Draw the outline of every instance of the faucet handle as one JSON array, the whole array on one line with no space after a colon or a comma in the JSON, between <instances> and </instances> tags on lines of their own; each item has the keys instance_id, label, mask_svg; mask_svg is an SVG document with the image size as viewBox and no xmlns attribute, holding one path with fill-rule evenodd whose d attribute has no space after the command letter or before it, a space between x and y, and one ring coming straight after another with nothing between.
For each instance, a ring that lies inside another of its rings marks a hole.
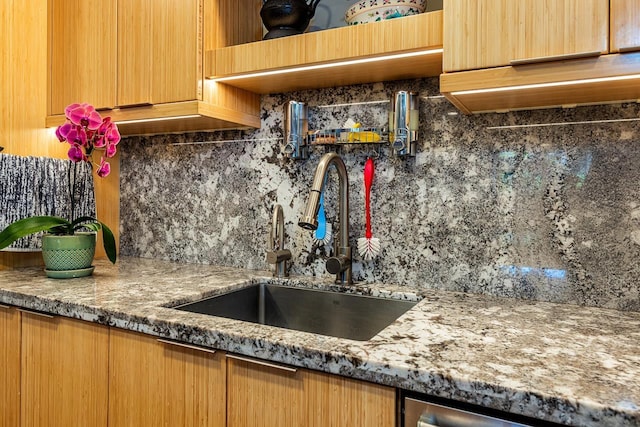
<instances>
[{"instance_id":1,"label":"faucet handle","mask_svg":"<svg viewBox=\"0 0 640 427\"><path fill-rule=\"evenodd\" d=\"M336 275L336 283L345 284L351 284L352 282L351 270L352 262L352 252L351 247L347 246L345 247L340 247L336 248L337 251L335 256L328 258L325 265L328 273Z\"/></svg>"},{"instance_id":2,"label":"faucet handle","mask_svg":"<svg viewBox=\"0 0 640 427\"><path fill-rule=\"evenodd\" d=\"M289 275L287 261L292 258L291 251L284 249L284 218L282 206L277 203L274 208L271 226L269 232L266 259L268 263L275 265L274 272L274 277L286 277Z\"/></svg>"},{"instance_id":3,"label":"faucet handle","mask_svg":"<svg viewBox=\"0 0 640 427\"><path fill-rule=\"evenodd\" d=\"M276 264L285 261L290 260L292 256L290 250L284 249L282 250L278 250L268 251L266 255L266 259L269 264Z\"/></svg>"},{"instance_id":4,"label":"faucet handle","mask_svg":"<svg viewBox=\"0 0 640 427\"><path fill-rule=\"evenodd\" d=\"M337 274L341 273L347 269L350 265L350 259L346 256L338 256L330 257L326 262L326 270L331 274Z\"/></svg>"}]
</instances>

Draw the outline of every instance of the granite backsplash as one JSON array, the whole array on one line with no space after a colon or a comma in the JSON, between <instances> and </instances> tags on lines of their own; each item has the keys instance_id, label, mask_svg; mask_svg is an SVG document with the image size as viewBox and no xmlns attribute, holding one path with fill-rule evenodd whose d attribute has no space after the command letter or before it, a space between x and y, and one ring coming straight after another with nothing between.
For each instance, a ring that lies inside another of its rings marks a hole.
<instances>
[{"instance_id":1,"label":"granite backsplash","mask_svg":"<svg viewBox=\"0 0 640 427\"><path fill-rule=\"evenodd\" d=\"M313 242L312 233L297 226L318 160L331 147L313 147L308 161L293 161L282 154L283 109L288 100L308 102L310 129L340 128L349 117L367 126L384 126L388 101L396 90L412 90L420 93L420 141L416 158L396 158L387 145L359 145L338 147L349 171L350 191L351 244L364 235L363 165L368 156L375 156L376 171L372 192L372 221L374 237L381 239L382 251L376 260L363 262L357 254L353 263L354 279L363 282L381 282L510 297L640 311L640 121L640 107L635 103L464 116L438 93L438 78L363 85L262 96L262 128L254 131L234 131L126 138L121 144L121 253L125 255L257 269L270 268L265 259L267 235L274 204L282 204L285 213L286 247L293 252L292 274L333 278L323 267L331 246ZM326 197L328 217L337 233L336 176L332 172Z\"/></svg>"}]
</instances>

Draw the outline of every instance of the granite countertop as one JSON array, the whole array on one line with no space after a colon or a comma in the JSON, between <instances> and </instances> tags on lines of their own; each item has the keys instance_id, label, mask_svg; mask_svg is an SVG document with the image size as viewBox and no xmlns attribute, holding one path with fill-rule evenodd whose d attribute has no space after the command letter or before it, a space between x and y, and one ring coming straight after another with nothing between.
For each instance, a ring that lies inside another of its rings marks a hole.
<instances>
[{"instance_id":1,"label":"granite countertop","mask_svg":"<svg viewBox=\"0 0 640 427\"><path fill-rule=\"evenodd\" d=\"M179 264L150 259L120 258L116 266L100 261L92 277L69 280L48 279L40 268L3 271L0 275L0 302L216 348L236 353L352 377L569 425L582 426L640 426L640 313L486 297L475 295L421 290L380 284L357 287L355 291L373 295L411 299L422 298L418 304L369 341L360 342L180 311L167 307L254 283L272 281L271 273L193 264ZM308 278L294 278L283 281L294 286L322 287L331 280L328 275L321 281Z\"/></svg>"}]
</instances>

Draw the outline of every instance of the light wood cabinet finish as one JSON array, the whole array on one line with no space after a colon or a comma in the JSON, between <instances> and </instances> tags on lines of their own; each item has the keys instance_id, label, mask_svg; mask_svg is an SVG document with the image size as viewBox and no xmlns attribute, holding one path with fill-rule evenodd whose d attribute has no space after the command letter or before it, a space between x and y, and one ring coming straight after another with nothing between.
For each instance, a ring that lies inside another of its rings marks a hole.
<instances>
[{"instance_id":1,"label":"light wood cabinet finish","mask_svg":"<svg viewBox=\"0 0 640 427\"><path fill-rule=\"evenodd\" d=\"M20 425L20 353L21 349L20 342L21 339L20 314L16 309L0 305L0 427L15 427Z\"/></svg>"},{"instance_id":2,"label":"light wood cabinet finish","mask_svg":"<svg viewBox=\"0 0 640 427\"><path fill-rule=\"evenodd\" d=\"M48 73L46 67L48 51L47 36L47 0L34 0L29 2L14 2L6 1L0 2L0 26L2 33L0 40L0 47L4 60L0 62L0 97L2 101L0 105L0 146L4 147L3 154L43 156L66 158L68 148L59 143L53 132L44 129L43 117L47 114L48 107L47 84Z\"/></svg>"},{"instance_id":3,"label":"light wood cabinet finish","mask_svg":"<svg viewBox=\"0 0 640 427\"><path fill-rule=\"evenodd\" d=\"M206 77L229 77L242 74L333 63L394 55L432 49L437 50L433 55L397 58L376 62L356 63L333 68L322 68L275 75L259 76L227 81L226 84L258 93L270 93L371 82L437 76L442 70L442 10L391 20L338 28L269 40L230 46L219 46L207 51L206 66Z\"/></svg>"},{"instance_id":4,"label":"light wood cabinet finish","mask_svg":"<svg viewBox=\"0 0 640 427\"><path fill-rule=\"evenodd\" d=\"M207 1L205 13L206 18L204 22L205 30L210 43L205 49L214 49L253 42L261 40L263 35L263 25L260 15L260 11L263 4L263 0L246 0L224 1Z\"/></svg>"},{"instance_id":5,"label":"light wood cabinet finish","mask_svg":"<svg viewBox=\"0 0 640 427\"><path fill-rule=\"evenodd\" d=\"M110 345L109 404L109 427L169 426L174 427L225 427L225 395L226 391L225 370L225 359L222 353L215 354L158 342L155 338L137 333L112 328Z\"/></svg>"},{"instance_id":6,"label":"light wood cabinet finish","mask_svg":"<svg viewBox=\"0 0 640 427\"><path fill-rule=\"evenodd\" d=\"M121 106L147 104L152 103L152 73L153 69L152 52L152 14L153 0L118 0L117 9L117 62L118 66L117 97L116 105Z\"/></svg>"},{"instance_id":7,"label":"light wood cabinet finish","mask_svg":"<svg viewBox=\"0 0 640 427\"><path fill-rule=\"evenodd\" d=\"M59 317L50 319L36 315L22 313L22 325L21 386L22 392L21 411L22 427L107 427L108 352L109 336L108 328L97 324Z\"/></svg>"},{"instance_id":8,"label":"light wood cabinet finish","mask_svg":"<svg viewBox=\"0 0 640 427\"><path fill-rule=\"evenodd\" d=\"M577 105L613 102L625 100L635 101L640 98L640 56L640 52L604 55L598 58L588 58L558 62L550 62L512 67L501 67L466 72L441 74L440 87L442 93L457 107L466 114L496 111L501 112L512 110L531 109L545 107L572 107ZM617 80L607 80L621 76L634 77ZM483 92L485 88L499 91ZM549 83L554 83L549 87L539 87Z\"/></svg>"},{"instance_id":9,"label":"light wood cabinet finish","mask_svg":"<svg viewBox=\"0 0 640 427\"><path fill-rule=\"evenodd\" d=\"M52 114L59 114L70 102L89 102L97 108L110 108L146 104L156 104L199 99L197 89L202 70L202 53L198 13L202 6L202 0L179 1L175 0L111 0L98 3L100 8L90 2L62 1L54 2L52 6L52 53ZM85 34L94 34L100 44L87 46ZM77 20L88 27L78 28ZM73 24L64 21L73 17ZM114 67L117 63L117 75Z\"/></svg>"},{"instance_id":10,"label":"light wood cabinet finish","mask_svg":"<svg viewBox=\"0 0 640 427\"><path fill-rule=\"evenodd\" d=\"M89 2L54 0L50 13L51 26L50 37L51 64L50 81L52 107L46 120L46 126L53 127L64 123L63 108L71 102L88 102L99 108L110 108L104 115L117 122L122 135L126 135L260 127L260 99L257 93L204 80L204 51L224 43L246 40L244 33L253 34L259 20L251 19L234 29L229 27L224 20L235 15L235 20L246 13L247 0L240 2L221 2L217 0L106 0L102 3L95 0ZM67 16L82 16L100 14L102 25L87 30L92 23L80 27L79 34L93 34L100 42L95 50L99 51L103 44L110 49L101 51L100 62L94 62L87 72L92 78L91 83L63 74L64 67L90 59L85 55L86 46L69 42L79 29L66 23ZM105 14L95 8L96 1L109 11ZM105 94L106 101L94 94L92 90ZM73 80L68 86L65 80Z\"/></svg>"},{"instance_id":11,"label":"light wood cabinet finish","mask_svg":"<svg viewBox=\"0 0 640 427\"><path fill-rule=\"evenodd\" d=\"M259 425L263 427L316 427L369 426L392 427L396 425L396 393L394 388L329 374L228 355L216 350L162 340L143 334L71 319L27 312L19 313L16 309L0 307L0 366L9 368L0 371L0 403L4 409L0 414L0 427L85 427L140 427L144 426L201 427L238 427Z\"/></svg>"},{"instance_id":12,"label":"light wood cabinet finish","mask_svg":"<svg viewBox=\"0 0 640 427\"><path fill-rule=\"evenodd\" d=\"M202 0L118 0L118 91L117 106L122 107L149 104L158 104L201 99L198 90L199 77L202 73L201 32L198 12L202 7Z\"/></svg>"},{"instance_id":13,"label":"light wood cabinet finish","mask_svg":"<svg viewBox=\"0 0 640 427\"><path fill-rule=\"evenodd\" d=\"M640 53L630 51L640 49L640 3L635 0L477 0L448 0L444 5L445 26L444 47L444 73L440 78L440 90L454 105L466 114L540 108L564 107L636 100L640 98ZM596 56L578 57L585 52ZM525 59L515 63L510 59Z\"/></svg>"},{"instance_id":14,"label":"light wood cabinet finish","mask_svg":"<svg viewBox=\"0 0 640 427\"><path fill-rule=\"evenodd\" d=\"M236 427L255 426L258 419L262 427L334 427L349 426L354 427L374 425L381 427L395 427L395 389L388 387L303 369L291 372L239 360L227 359L228 394L227 399L228 427Z\"/></svg>"},{"instance_id":15,"label":"light wood cabinet finish","mask_svg":"<svg viewBox=\"0 0 640 427\"><path fill-rule=\"evenodd\" d=\"M203 0L153 0L152 15L152 32L151 36L152 44L152 64L150 76L152 83L152 104L203 99L198 91L198 85L203 74L202 57L202 31L199 12L203 5Z\"/></svg>"},{"instance_id":16,"label":"light wood cabinet finish","mask_svg":"<svg viewBox=\"0 0 640 427\"><path fill-rule=\"evenodd\" d=\"M636 0L610 0L610 52L616 52L634 50L640 50L640 1Z\"/></svg>"},{"instance_id":17,"label":"light wood cabinet finish","mask_svg":"<svg viewBox=\"0 0 640 427\"><path fill-rule=\"evenodd\" d=\"M313 371L307 371L307 388L306 416L307 426L320 427L330 426L335 427L347 426L364 427L374 425L382 427L392 427L396 425L395 415L396 401L395 389L385 386Z\"/></svg>"},{"instance_id":18,"label":"light wood cabinet finish","mask_svg":"<svg viewBox=\"0 0 640 427\"><path fill-rule=\"evenodd\" d=\"M444 4L444 42L443 65L444 72L479 69L509 65L511 60L517 60L546 57L556 57L571 54L590 52L608 53L609 0L446 0Z\"/></svg>"},{"instance_id":19,"label":"light wood cabinet finish","mask_svg":"<svg viewBox=\"0 0 640 427\"><path fill-rule=\"evenodd\" d=\"M304 425L305 378L304 371L288 372L243 361L227 359L228 394L227 399L228 427L247 427L255 425L258 419L263 427L277 427L300 426Z\"/></svg>"},{"instance_id":20,"label":"light wood cabinet finish","mask_svg":"<svg viewBox=\"0 0 640 427\"><path fill-rule=\"evenodd\" d=\"M52 54L50 60L50 103L49 114L63 114L66 106L75 102L88 102L98 109L113 108L116 104L116 85L117 59L116 44L113 42L116 36L116 0L51 0L50 5L50 16L49 37Z\"/></svg>"}]
</instances>

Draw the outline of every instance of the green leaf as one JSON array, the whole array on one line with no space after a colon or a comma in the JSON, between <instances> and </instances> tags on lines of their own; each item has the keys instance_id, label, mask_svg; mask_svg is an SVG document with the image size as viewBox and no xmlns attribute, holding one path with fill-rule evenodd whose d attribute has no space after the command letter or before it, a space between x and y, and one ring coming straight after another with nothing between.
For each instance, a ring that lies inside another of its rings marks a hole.
<instances>
[{"instance_id":1,"label":"green leaf","mask_svg":"<svg viewBox=\"0 0 640 427\"><path fill-rule=\"evenodd\" d=\"M97 232L102 228L103 236L103 246L108 259L113 263L115 263L117 258L116 245L114 235L107 225L92 217L85 216L77 218L73 221L72 226L76 229L84 227Z\"/></svg>"},{"instance_id":2,"label":"green leaf","mask_svg":"<svg viewBox=\"0 0 640 427\"><path fill-rule=\"evenodd\" d=\"M19 220L11 224L0 232L0 249L6 248L17 240L31 234L43 231L55 232L57 234L73 234L74 230L84 227L97 232L102 229L103 235L103 245L108 258L112 263L116 262L117 256L116 245L114 235L107 225L92 217L87 216L78 218L71 222L63 218L52 216L36 216Z\"/></svg>"},{"instance_id":3,"label":"green leaf","mask_svg":"<svg viewBox=\"0 0 640 427\"><path fill-rule=\"evenodd\" d=\"M77 228L86 228L97 233L101 229L101 225L98 223L94 223L96 222L92 223L88 223L82 224L82 226Z\"/></svg>"},{"instance_id":4,"label":"green leaf","mask_svg":"<svg viewBox=\"0 0 640 427\"><path fill-rule=\"evenodd\" d=\"M65 219L53 216L35 216L33 217L25 218L12 223L0 232L0 249L4 249L20 238L42 231L47 231L54 228L69 226L71 223Z\"/></svg>"},{"instance_id":5,"label":"green leaf","mask_svg":"<svg viewBox=\"0 0 640 427\"><path fill-rule=\"evenodd\" d=\"M70 225L66 224L64 225L56 226L49 229L48 233L56 235L73 235L73 229Z\"/></svg>"},{"instance_id":6,"label":"green leaf","mask_svg":"<svg viewBox=\"0 0 640 427\"><path fill-rule=\"evenodd\" d=\"M100 223L97 219L89 216L84 216L78 218L74 220L71 224L74 230L85 227L90 228L87 224L82 224L85 223ZM95 231L99 230L99 228Z\"/></svg>"},{"instance_id":7,"label":"green leaf","mask_svg":"<svg viewBox=\"0 0 640 427\"><path fill-rule=\"evenodd\" d=\"M106 224L99 222L100 226L102 227L103 235L103 245L106 253L110 261L115 264L116 260L116 245L114 236L112 232Z\"/></svg>"}]
</instances>

